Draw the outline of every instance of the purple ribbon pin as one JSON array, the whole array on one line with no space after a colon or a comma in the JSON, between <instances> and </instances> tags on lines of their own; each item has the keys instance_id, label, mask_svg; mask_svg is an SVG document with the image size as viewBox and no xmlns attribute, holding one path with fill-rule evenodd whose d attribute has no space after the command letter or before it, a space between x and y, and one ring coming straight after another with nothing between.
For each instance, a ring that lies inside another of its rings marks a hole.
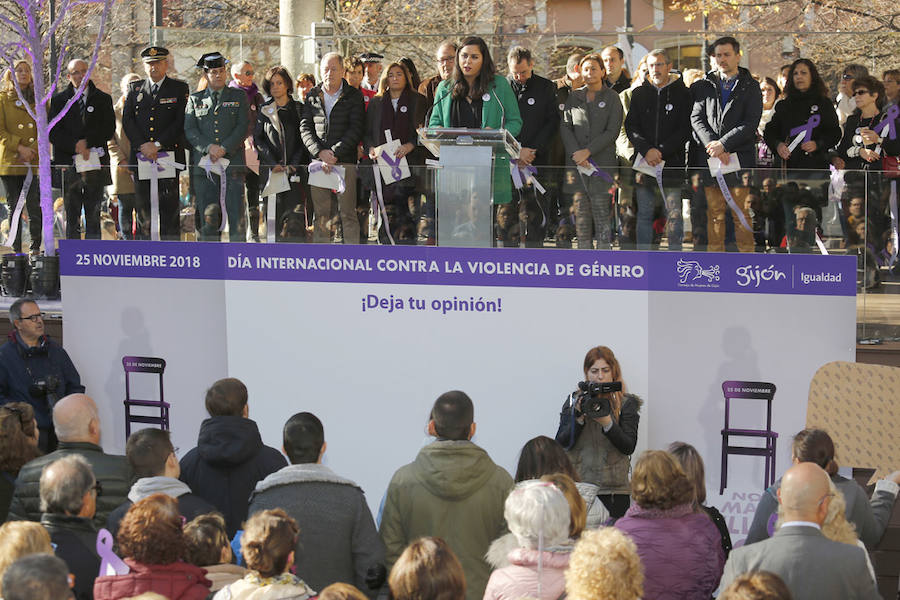
<instances>
[{"instance_id":1,"label":"purple ribbon pin","mask_svg":"<svg viewBox=\"0 0 900 600\"><path fill-rule=\"evenodd\" d=\"M113 541L111 532L103 528L98 531L96 542L96 550L98 555L101 559L101 563L98 575L100 576L123 575L128 574L130 570L129 566L118 556L113 552Z\"/></svg>"},{"instance_id":2,"label":"purple ribbon pin","mask_svg":"<svg viewBox=\"0 0 900 600\"><path fill-rule=\"evenodd\" d=\"M884 119L872 130L874 131L883 137L885 137L884 130L887 130L887 137L892 140L897 139L897 122L900 117L900 105L895 104L890 107L887 112Z\"/></svg>"}]
</instances>

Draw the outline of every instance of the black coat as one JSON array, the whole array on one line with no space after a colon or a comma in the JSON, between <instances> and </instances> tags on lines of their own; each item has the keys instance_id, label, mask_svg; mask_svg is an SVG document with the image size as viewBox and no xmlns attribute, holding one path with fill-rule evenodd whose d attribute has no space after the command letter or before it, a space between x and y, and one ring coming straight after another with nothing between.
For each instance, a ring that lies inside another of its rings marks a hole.
<instances>
[{"instance_id":1,"label":"black coat","mask_svg":"<svg viewBox=\"0 0 900 600\"><path fill-rule=\"evenodd\" d=\"M181 460L181 480L187 484L193 492L217 508L224 515L229 536L233 536L247 517L249 498L258 481L287 465L287 461L279 451L263 445L256 423L249 419L236 416L216 416L205 420L201 425L197 447L189 451Z\"/></svg>"},{"instance_id":2,"label":"black coat","mask_svg":"<svg viewBox=\"0 0 900 600\"><path fill-rule=\"evenodd\" d=\"M881 111L874 119L861 118L861 111L857 110L846 119L843 129L843 136L836 150L838 156L845 161L845 170L860 170L866 168L873 170L882 170L882 159L870 163L859 156L859 150L863 147L873 150L877 148L875 144L864 146L860 140L855 139L859 128L866 127L873 129L884 119L885 111ZM882 130L881 134L883 138L881 156L900 156L900 135L892 140L886 135L886 131Z\"/></svg>"},{"instance_id":3,"label":"black coat","mask_svg":"<svg viewBox=\"0 0 900 600\"><path fill-rule=\"evenodd\" d=\"M406 113L408 117L408 130L411 137L411 141L415 146L414 150L407 155L407 162L411 165L424 165L424 148L418 145L416 129L424 124L427 101L425 97L417 92L411 92L410 97L411 106ZM363 147L367 154L370 147L377 147L380 143L382 133L382 108L385 97L379 96L373 96L370 101L366 113L366 126L363 138Z\"/></svg>"},{"instance_id":4,"label":"black coat","mask_svg":"<svg viewBox=\"0 0 900 600\"><path fill-rule=\"evenodd\" d=\"M678 170L684 168L686 156L686 145L690 135L690 116L693 105L691 93L686 87L681 77L671 75L669 83L660 89L647 80L633 91L630 106L624 122L625 129L629 139L637 152L645 156L650 149L656 148L661 152L665 163L665 173L668 179L678 173L678 180L684 179Z\"/></svg>"},{"instance_id":5,"label":"black coat","mask_svg":"<svg viewBox=\"0 0 900 600\"><path fill-rule=\"evenodd\" d=\"M764 129L764 138L775 159L775 166L780 166L783 162L777 151L779 143L790 145L793 137L789 130L806 124L813 115L818 114L821 123L812 130L812 140L818 145L814 152L808 153L801 149L802 142L796 146L787 162L786 166L791 169L816 169L827 170L829 163L828 151L837 145L841 137L841 130L836 111L828 98L811 92L796 92L790 96L776 103L773 116Z\"/></svg>"},{"instance_id":6,"label":"black coat","mask_svg":"<svg viewBox=\"0 0 900 600\"><path fill-rule=\"evenodd\" d=\"M276 165L294 166L305 165L309 162L300 134L299 124L302 113L302 103L291 98L287 104L279 110L279 118L284 135L283 142L280 133L268 114L276 106L274 98L267 101L255 111L257 119L254 134L254 144L258 153L260 164L260 184L263 188L268 180L268 175L272 167Z\"/></svg>"},{"instance_id":7,"label":"black coat","mask_svg":"<svg viewBox=\"0 0 900 600\"><path fill-rule=\"evenodd\" d=\"M366 114L365 103L361 92L343 80L340 96L332 108L330 117L326 117L323 92L321 84L312 88L306 96L300 129L304 145L312 158L316 159L322 150L330 149L336 156L339 163L357 164L357 148L363 137Z\"/></svg>"},{"instance_id":8,"label":"black coat","mask_svg":"<svg viewBox=\"0 0 900 600\"><path fill-rule=\"evenodd\" d=\"M155 99L151 93L151 85L148 79L131 82L125 99L122 116L123 129L131 144L129 163L136 171L137 155L142 144L148 142L159 142L161 150L173 152L177 161L183 163L185 159L184 121L189 89L187 82L167 77L161 83Z\"/></svg>"},{"instance_id":9,"label":"black coat","mask_svg":"<svg viewBox=\"0 0 900 600\"><path fill-rule=\"evenodd\" d=\"M708 170L706 144L713 141L720 141L728 153L737 153L742 168L748 169L755 168L757 129L762 113L762 97L759 84L747 69L739 67L738 80L727 104L722 108L719 74L715 71L708 73L705 78L697 81L690 88L694 102L691 114L692 140L690 155L690 165Z\"/></svg>"},{"instance_id":10,"label":"black coat","mask_svg":"<svg viewBox=\"0 0 900 600\"><path fill-rule=\"evenodd\" d=\"M83 121L78 101L72 105L63 118L50 130L50 140L53 145L53 165L58 166L72 166L76 143L84 138L89 148L99 147L104 150L101 157L103 186L112 184L109 168L110 159L107 150L107 141L113 138L116 124L115 115L111 96L95 87L91 80L83 92L87 95L86 106ZM59 113L76 91L71 82L64 90L54 95L51 100L49 116L51 120Z\"/></svg>"},{"instance_id":11,"label":"black coat","mask_svg":"<svg viewBox=\"0 0 900 600\"><path fill-rule=\"evenodd\" d=\"M516 137L523 147L536 149L537 153L533 165L538 166L550 165L550 152L555 138L559 132L560 114L558 107L556 85L548 79L533 74L524 84L519 84L510 78L509 82L518 101L518 105L523 124L520 133Z\"/></svg>"},{"instance_id":12,"label":"black coat","mask_svg":"<svg viewBox=\"0 0 900 600\"><path fill-rule=\"evenodd\" d=\"M58 514L46 514L41 514L41 523L50 535L56 556L65 561L70 571L75 577L74 591L76 600L91 600L93 596L93 584L98 575L101 562L96 550L97 527L90 519Z\"/></svg>"}]
</instances>

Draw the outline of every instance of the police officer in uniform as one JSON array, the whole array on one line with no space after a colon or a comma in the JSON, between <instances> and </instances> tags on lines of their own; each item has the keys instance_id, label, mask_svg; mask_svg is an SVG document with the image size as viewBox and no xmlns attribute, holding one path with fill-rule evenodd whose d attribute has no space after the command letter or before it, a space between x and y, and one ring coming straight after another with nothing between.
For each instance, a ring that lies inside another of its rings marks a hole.
<instances>
[{"instance_id":1,"label":"police officer in uniform","mask_svg":"<svg viewBox=\"0 0 900 600\"><path fill-rule=\"evenodd\" d=\"M207 171L207 166L194 165L192 174L198 214L205 215L207 206L220 203L220 173L214 168L221 158L230 161L225 171L225 200L229 230L229 239L233 242L245 241L240 228L241 215L245 211L243 197L244 171L244 155L243 142L247 132L249 113L246 93L242 90L226 86L230 77L225 58L218 52L203 54L197 65L203 69L208 84L205 90L195 92L189 97L185 117L185 135L191 150L201 157L208 156L214 166ZM214 223L213 232L205 225L201 230L199 239L207 241L219 240L218 223Z\"/></svg>"},{"instance_id":2,"label":"police officer in uniform","mask_svg":"<svg viewBox=\"0 0 900 600\"><path fill-rule=\"evenodd\" d=\"M146 231L149 227L151 202L150 180L138 180L137 175L138 154L149 160L155 159L158 152L166 152L178 162L184 164L184 155L181 143L184 133L185 108L189 92L188 83L167 76L169 52L166 48L154 46L141 51L141 55L148 78L131 83L123 108L123 127L131 145L130 163L135 174L136 186L136 203L139 231ZM179 214L179 192L178 177L158 179L160 235L162 239L178 240L180 231Z\"/></svg>"}]
</instances>

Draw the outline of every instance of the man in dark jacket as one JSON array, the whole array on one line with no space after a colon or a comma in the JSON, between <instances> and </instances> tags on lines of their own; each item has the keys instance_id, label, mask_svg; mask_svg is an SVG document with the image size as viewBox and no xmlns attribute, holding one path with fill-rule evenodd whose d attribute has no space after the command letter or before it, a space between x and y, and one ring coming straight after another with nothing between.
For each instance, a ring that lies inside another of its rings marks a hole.
<instances>
[{"instance_id":1,"label":"man in dark jacket","mask_svg":"<svg viewBox=\"0 0 900 600\"><path fill-rule=\"evenodd\" d=\"M249 416L247 387L239 379L227 378L215 382L207 392L205 402L210 418L202 422L198 438L198 445L182 458L180 479L196 494L219 510L225 518L229 537L233 536L246 519L250 494L260 480L287 465L284 456L274 448L263 445L257 425Z\"/></svg>"},{"instance_id":2,"label":"man in dark jacket","mask_svg":"<svg viewBox=\"0 0 900 600\"><path fill-rule=\"evenodd\" d=\"M33 407L40 434L39 445L42 451L51 452L56 449L57 440L51 419L51 412L57 399L70 394L81 393L86 390L80 381L80 375L65 350L44 334L43 312L32 298L20 298L12 303L9 310L9 318L13 328L9 335L9 341L0 348L0 404L11 402L27 402Z\"/></svg>"},{"instance_id":3,"label":"man in dark jacket","mask_svg":"<svg viewBox=\"0 0 900 600\"><path fill-rule=\"evenodd\" d=\"M523 124L517 139L523 147L519 162L522 167L532 165L543 170L540 177L543 181L548 182L553 179L554 173L545 167L550 165L550 152L559 128L560 116L556 101L557 89L553 82L533 73L534 62L531 51L521 46L514 46L508 53L509 82L516 96ZM543 195L538 192L534 186L525 186L518 190L520 224L525 226L524 236L526 247L542 247L547 223L549 219L547 203Z\"/></svg>"},{"instance_id":4,"label":"man in dark jacket","mask_svg":"<svg viewBox=\"0 0 900 600\"><path fill-rule=\"evenodd\" d=\"M724 251L726 202L730 207L734 220L734 228L737 245L742 252L754 252L755 244L749 213L744 207L744 201L750 189L740 185L739 171L715 178L708 164L708 159L717 159L725 167L736 157L742 169L752 169L756 167L755 156L757 128L762 114L762 97L759 84L747 69L738 66L740 59L740 45L734 37L726 36L715 41L709 49L716 60L717 70L710 72L691 86L694 102L691 115L692 137L691 152L691 166L705 173L708 217L708 251Z\"/></svg>"},{"instance_id":5,"label":"man in dark jacket","mask_svg":"<svg viewBox=\"0 0 900 600\"><path fill-rule=\"evenodd\" d=\"M85 394L73 394L60 400L53 409L53 421L60 444L56 451L26 463L19 472L8 520L26 520L39 521L41 517L40 502L40 479L44 467L67 455L77 454L83 456L91 466L92 471L102 490L98 497L94 522L97 527L104 527L109 513L124 502L133 480L132 470L124 456L105 454L99 445L101 436L99 415L95 402Z\"/></svg>"},{"instance_id":6,"label":"man in dark jacket","mask_svg":"<svg viewBox=\"0 0 900 600\"><path fill-rule=\"evenodd\" d=\"M687 142L690 132L691 94L677 74L670 74L670 61L664 50L654 49L647 55L648 79L633 91L629 110L624 123L626 132L637 153L634 158L636 168L650 167L655 174L637 171L636 192L638 209L637 218L637 241L639 249L649 250L653 237L653 216L655 204L663 201L666 212L669 249L680 251L682 247L683 225L681 201L681 188L683 184ZM657 181L656 174L661 174L663 181ZM661 195L664 189L666 193L658 199L657 190ZM642 158L639 164L637 154Z\"/></svg>"},{"instance_id":7,"label":"man in dark jacket","mask_svg":"<svg viewBox=\"0 0 900 600\"><path fill-rule=\"evenodd\" d=\"M75 578L73 589L77 600L90 600L93 596L93 583L99 572L100 562L96 549L97 528L92 520L96 511L98 488L89 463L81 456L74 454L60 458L46 467L40 479L41 523L50 535L56 555L65 561Z\"/></svg>"},{"instance_id":8,"label":"man in dark jacket","mask_svg":"<svg viewBox=\"0 0 900 600\"><path fill-rule=\"evenodd\" d=\"M66 238L71 239L81 239L80 216L83 208L85 216L85 237L89 239L101 239L99 215L104 186L112 184L106 142L114 137L116 123L112 100L110 95L96 88L93 82L89 80L84 88L83 93L50 132L50 139L53 145L53 164L55 168L68 167L62 172L64 179L62 183L66 216ZM50 100L50 119L59 114L81 84L89 66L84 60L76 59L69 62L67 69L70 84ZM94 151L103 166L98 170L88 170L78 174L74 167L75 154L87 160Z\"/></svg>"},{"instance_id":9,"label":"man in dark jacket","mask_svg":"<svg viewBox=\"0 0 900 600\"><path fill-rule=\"evenodd\" d=\"M310 90L306 97L300 127L303 142L313 160L322 162L326 171L339 164L345 169L344 180L345 190L337 195L331 190L311 185L310 194L313 202L315 215L313 240L317 243L327 243L330 239L330 233L326 224L332 215L332 202L336 195L339 207L344 244L357 244L360 239L360 228L356 210L356 174L357 148L362 139L365 125L365 104L361 92L343 80L344 72L343 59L338 53L327 53L321 60L321 70L322 82Z\"/></svg>"},{"instance_id":10,"label":"man in dark jacket","mask_svg":"<svg viewBox=\"0 0 900 600\"><path fill-rule=\"evenodd\" d=\"M187 522L198 516L216 511L215 507L192 492L186 484L178 479L181 469L167 430L148 428L133 433L128 439L126 445L126 457L134 472L137 479L129 491L127 501L114 510L107 519L106 528L116 537L120 523L125 514L133 504L153 494L162 493L177 499L179 512Z\"/></svg>"},{"instance_id":11,"label":"man in dark jacket","mask_svg":"<svg viewBox=\"0 0 900 600\"><path fill-rule=\"evenodd\" d=\"M604 48L601 52L601 57L607 73L606 82L616 93L620 93L628 89L631 84L631 79L625 65L625 58L623 50L617 46L613 45Z\"/></svg>"},{"instance_id":12,"label":"man in dark jacket","mask_svg":"<svg viewBox=\"0 0 900 600\"><path fill-rule=\"evenodd\" d=\"M267 509L281 508L297 521L301 531L294 555L294 563L312 589L321 590L335 582L350 582L363 591L367 591L366 576L370 567L382 564L384 557L384 546L378 534L363 491L357 484L338 475L320 463L326 449L322 423L314 414L304 412L293 415L283 428L283 448L292 463L258 483L251 497L248 515ZM372 590L369 595L373 597L378 590Z\"/></svg>"}]
</instances>

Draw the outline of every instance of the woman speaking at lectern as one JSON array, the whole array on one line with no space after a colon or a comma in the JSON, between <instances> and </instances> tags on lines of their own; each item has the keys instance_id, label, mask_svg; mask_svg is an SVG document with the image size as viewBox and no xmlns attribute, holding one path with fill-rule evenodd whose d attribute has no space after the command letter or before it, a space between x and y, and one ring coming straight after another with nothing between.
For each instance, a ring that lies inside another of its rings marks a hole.
<instances>
[{"instance_id":1,"label":"woman speaking at lectern","mask_svg":"<svg viewBox=\"0 0 900 600\"><path fill-rule=\"evenodd\" d=\"M604 346L597 346L587 352L583 365L585 381L579 383L579 388L566 399L560 414L560 421L556 439L566 450L582 481L598 486L597 494L613 518L623 517L630 504L630 456L635 451L642 399L626 392L619 363L611 349Z\"/></svg>"},{"instance_id":2,"label":"woman speaking at lectern","mask_svg":"<svg viewBox=\"0 0 900 600\"><path fill-rule=\"evenodd\" d=\"M475 128L505 129L515 137L520 133L522 122L516 98L507 80L502 76L498 75L485 41L479 37L470 36L464 39L457 50L453 73L450 78L440 83L435 92L435 101L428 123L429 127ZM493 175L493 204L508 204L512 199L510 171L506 157L497 156L494 162Z\"/></svg>"}]
</instances>

